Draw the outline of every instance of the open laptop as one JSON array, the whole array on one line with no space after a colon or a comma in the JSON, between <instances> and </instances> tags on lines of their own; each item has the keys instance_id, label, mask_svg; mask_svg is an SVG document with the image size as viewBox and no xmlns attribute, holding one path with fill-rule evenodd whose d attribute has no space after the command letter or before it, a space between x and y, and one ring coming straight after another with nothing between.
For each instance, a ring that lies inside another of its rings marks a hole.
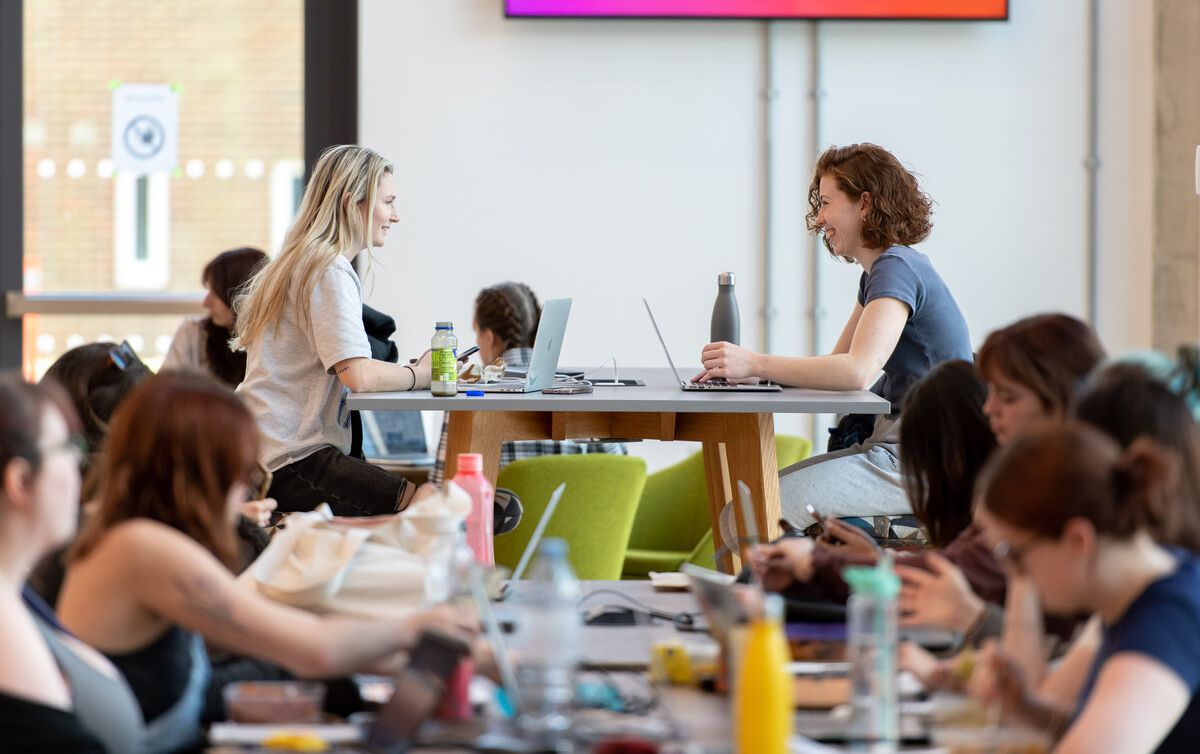
<instances>
[{"instance_id":1,"label":"open laptop","mask_svg":"<svg viewBox=\"0 0 1200 754\"><path fill-rule=\"evenodd\" d=\"M420 411L360 411L363 429L363 453L371 463L388 467L432 467L435 459L428 448L424 426Z\"/></svg>"},{"instance_id":2,"label":"open laptop","mask_svg":"<svg viewBox=\"0 0 1200 754\"><path fill-rule=\"evenodd\" d=\"M528 369L524 378L505 378L493 383L458 383L458 391L476 390L488 393L520 393L537 392L553 384L570 311L572 299L567 298L544 301Z\"/></svg>"},{"instance_id":3,"label":"open laptop","mask_svg":"<svg viewBox=\"0 0 1200 754\"><path fill-rule=\"evenodd\" d=\"M566 486L564 482L555 489L526 546L518 563L509 580L504 583L493 597L498 600L505 600L511 592L512 584L522 578L534 555L543 536L549 522L560 502Z\"/></svg>"},{"instance_id":4,"label":"open laptop","mask_svg":"<svg viewBox=\"0 0 1200 754\"><path fill-rule=\"evenodd\" d=\"M672 360L667 346L655 319L647 300L643 297L643 302L668 362L678 381L681 389L685 391L732 392L778 392L783 389L780 385L772 383L748 384L739 384L729 383L720 378L706 382L696 382L684 380L680 375Z\"/></svg>"}]
</instances>

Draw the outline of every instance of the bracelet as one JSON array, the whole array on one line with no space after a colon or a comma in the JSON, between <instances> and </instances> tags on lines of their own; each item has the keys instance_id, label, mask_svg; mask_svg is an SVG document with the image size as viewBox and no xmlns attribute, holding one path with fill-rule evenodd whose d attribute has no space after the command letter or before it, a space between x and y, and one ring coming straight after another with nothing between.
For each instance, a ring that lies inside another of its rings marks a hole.
<instances>
[{"instance_id":1,"label":"bracelet","mask_svg":"<svg viewBox=\"0 0 1200 754\"><path fill-rule=\"evenodd\" d=\"M416 376L415 371L411 365L405 364L404 367L409 369L410 373L412 376L412 383L408 389L410 391L415 390L417 385L417 380Z\"/></svg>"}]
</instances>

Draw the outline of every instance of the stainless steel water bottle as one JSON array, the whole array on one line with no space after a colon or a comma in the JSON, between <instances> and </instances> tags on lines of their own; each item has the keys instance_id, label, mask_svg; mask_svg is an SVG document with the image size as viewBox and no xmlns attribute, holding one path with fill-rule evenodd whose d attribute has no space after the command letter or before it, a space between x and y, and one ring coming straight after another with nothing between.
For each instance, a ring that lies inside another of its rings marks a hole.
<instances>
[{"instance_id":1,"label":"stainless steel water bottle","mask_svg":"<svg viewBox=\"0 0 1200 754\"><path fill-rule=\"evenodd\" d=\"M718 277L718 293L712 312L710 332L710 342L728 342L740 346L740 319L737 301L734 292L735 275L731 272L721 272Z\"/></svg>"}]
</instances>

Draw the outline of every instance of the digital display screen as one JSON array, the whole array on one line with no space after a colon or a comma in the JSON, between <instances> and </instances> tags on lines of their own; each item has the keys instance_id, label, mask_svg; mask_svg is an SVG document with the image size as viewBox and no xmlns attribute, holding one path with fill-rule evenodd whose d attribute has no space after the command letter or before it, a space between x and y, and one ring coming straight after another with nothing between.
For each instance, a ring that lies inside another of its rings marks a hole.
<instances>
[{"instance_id":1,"label":"digital display screen","mask_svg":"<svg viewBox=\"0 0 1200 754\"><path fill-rule=\"evenodd\" d=\"M1008 0L506 0L506 14L513 17L716 18L868 19L900 19L1007 20Z\"/></svg>"}]
</instances>

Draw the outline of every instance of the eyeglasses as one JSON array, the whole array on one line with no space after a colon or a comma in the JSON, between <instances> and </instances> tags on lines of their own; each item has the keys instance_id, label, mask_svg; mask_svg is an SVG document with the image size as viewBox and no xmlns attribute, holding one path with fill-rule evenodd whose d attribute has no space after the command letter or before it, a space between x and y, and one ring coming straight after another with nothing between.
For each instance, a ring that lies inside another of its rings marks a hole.
<instances>
[{"instance_id":1,"label":"eyeglasses","mask_svg":"<svg viewBox=\"0 0 1200 754\"><path fill-rule=\"evenodd\" d=\"M123 340L119 346L109 350L109 357L111 362L120 370L124 370L129 366L139 360L134 350L126 340Z\"/></svg>"},{"instance_id":2,"label":"eyeglasses","mask_svg":"<svg viewBox=\"0 0 1200 754\"><path fill-rule=\"evenodd\" d=\"M993 548L993 554L999 562L1009 564L1015 571L1024 571L1023 565L1024 559L1035 546L1044 541L1045 537L1038 535L1019 543L1014 544L1007 540L998 541Z\"/></svg>"}]
</instances>

